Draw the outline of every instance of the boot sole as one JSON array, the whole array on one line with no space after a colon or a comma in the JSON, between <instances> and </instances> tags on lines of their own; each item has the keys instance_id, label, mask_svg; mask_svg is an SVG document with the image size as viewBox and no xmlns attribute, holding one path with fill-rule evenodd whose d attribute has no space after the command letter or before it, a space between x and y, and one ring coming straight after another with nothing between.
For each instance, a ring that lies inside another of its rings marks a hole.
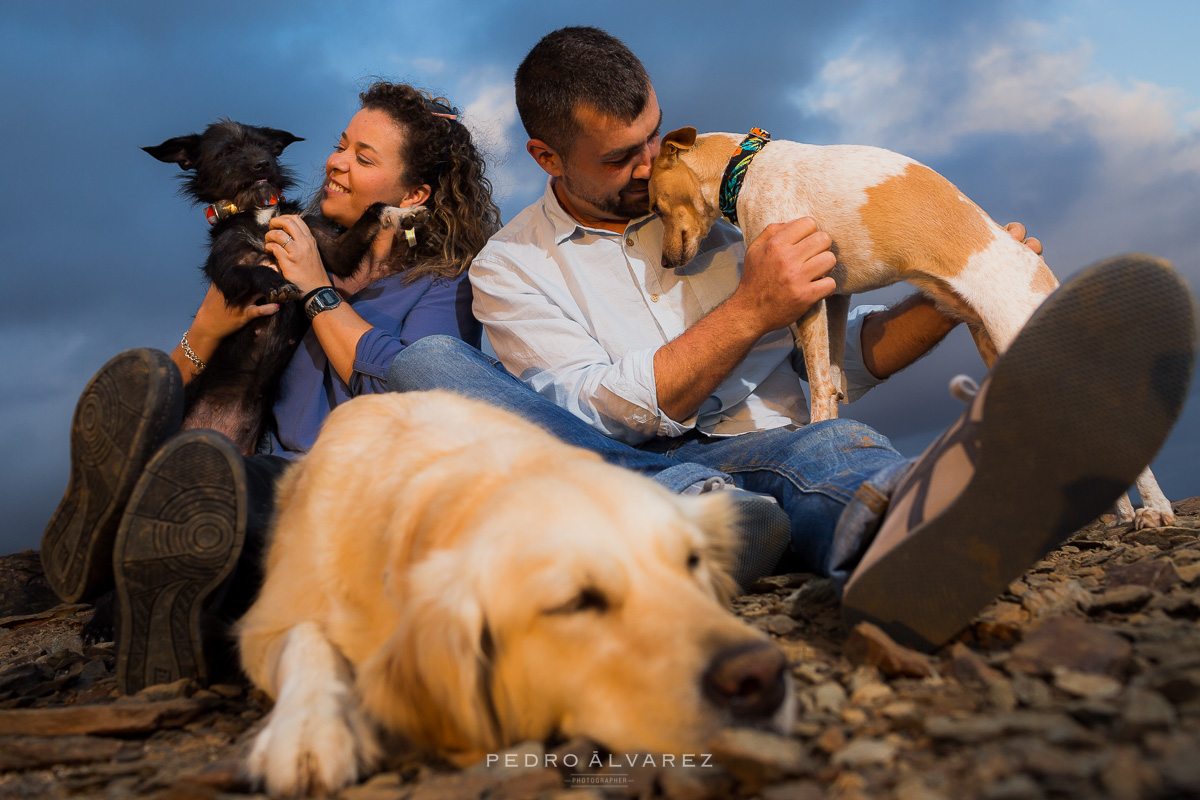
<instances>
[{"instance_id":1,"label":"boot sole","mask_svg":"<svg viewBox=\"0 0 1200 800\"><path fill-rule=\"evenodd\" d=\"M1185 402L1197 346L1196 309L1186 283L1164 262L1145 256L1126 256L1091 267L1050 296L995 365L984 399L977 470L965 488L940 514L924 522L886 554L850 580L843 598L843 614L848 626L864 620L877 624L902 644L929 650L947 641L1029 567L1112 504L1128 488L1161 447Z\"/></svg>"},{"instance_id":2,"label":"boot sole","mask_svg":"<svg viewBox=\"0 0 1200 800\"><path fill-rule=\"evenodd\" d=\"M169 434L180 428L183 412L182 384L178 369L166 354L151 349L122 352L106 363L86 386L74 411L70 437L71 473L65 494L43 533L40 552L44 573L51 587L63 601L73 603L91 599L112 587L111 549L121 515L144 464ZM138 397L142 402L130 405L130 397Z\"/></svg>"},{"instance_id":3,"label":"boot sole","mask_svg":"<svg viewBox=\"0 0 1200 800\"><path fill-rule=\"evenodd\" d=\"M227 439L214 431L196 430L180 434L165 445L147 465L130 498L117 535L113 557L116 588L116 614L118 685L122 693L133 694L146 686L191 677L205 684L209 674L203 651L202 609L206 600L232 574L243 547L246 529L247 487L240 453Z\"/></svg>"}]
</instances>

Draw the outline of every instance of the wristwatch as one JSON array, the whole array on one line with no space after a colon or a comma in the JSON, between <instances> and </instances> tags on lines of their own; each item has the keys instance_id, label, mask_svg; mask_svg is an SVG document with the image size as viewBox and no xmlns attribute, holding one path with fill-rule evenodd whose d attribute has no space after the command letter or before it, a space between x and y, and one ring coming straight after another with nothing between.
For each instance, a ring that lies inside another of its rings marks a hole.
<instances>
[{"instance_id":1,"label":"wristwatch","mask_svg":"<svg viewBox=\"0 0 1200 800\"><path fill-rule=\"evenodd\" d=\"M335 290L332 287L328 286L316 290L312 295L310 299L306 302L305 309L308 319L311 320L320 313L335 308L341 304L342 300Z\"/></svg>"}]
</instances>

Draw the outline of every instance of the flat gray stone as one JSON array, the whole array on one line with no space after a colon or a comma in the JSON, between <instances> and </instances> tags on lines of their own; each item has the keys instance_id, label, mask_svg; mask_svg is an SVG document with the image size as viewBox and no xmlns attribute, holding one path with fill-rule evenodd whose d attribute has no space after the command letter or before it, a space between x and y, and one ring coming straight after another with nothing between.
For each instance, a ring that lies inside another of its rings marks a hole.
<instances>
[{"instance_id":1,"label":"flat gray stone","mask_svg":"<svg viewBox=\"0 0 1200 800\"><path fill-rule=\"evenodd\" d=\"M1147 604L1157 594L1154 590L1145 586L1136 584L1127 584L1110 589L1102 594L1094 596L1090 599L1088 606L1089 613L1096 614L1106 612L1126 612L1138 610Z\"/></svg>"},{"instance_id":2,"label":"flat gray stone","mask_svg":"<svg viewBox=\"0 0 1200 800\"><path fill-rule=\"evenodd\" d=\"M807 776L815 772L815 764L804 745L792 738L746 728L729 728L718 734L708 745L715 760L739 781L755 786L789 777Z\"/></svg>"},{"instance_id":3,"label":"flat gray stone","mask_svg":"<svg viewBox=\"0 0 1200 800\"><path fill-rule=\"evenodd\" d=\"M849 743L842 749L833 755L831 761L836 766L853 769L860 769L870 766L889 766L895 759L897 752L897 746L890 742L878 739L858 739Z\"/></svg>"},{"instance_id":4,"label":"flat gray stone","mask_svg":"<svg viewBox=\"0 0 1200 800\"><path fill-rule=\"evenodd\" d=\"M36 709L0 710L0 735L15 734L46 736L81 734L120 735L152 732L161 728L178 728L189 722L208 707L206 703L189 700L171 700L169 701L120 704L110 704Z\"/></svg>"}]
</instances>

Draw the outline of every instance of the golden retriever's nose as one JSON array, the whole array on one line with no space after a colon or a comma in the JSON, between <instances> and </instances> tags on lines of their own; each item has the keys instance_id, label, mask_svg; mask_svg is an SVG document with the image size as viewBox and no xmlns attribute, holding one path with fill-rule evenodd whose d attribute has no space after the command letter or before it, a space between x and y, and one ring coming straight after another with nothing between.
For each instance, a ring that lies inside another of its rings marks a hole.
<instances>
[{"instance_id":1,"label":"golden retriever's nose","mask_svg":"<svg viewBox=\"0 0 1200 800\"><path fill-rule=\"evenodd\" d=\"M785 699L786 689L784 674L786 659L781 650L766 642L756 642L724 650L715 656L703 678L705 694L718 706L729 709L735 719L748 721L765 719L773 715Z\"/></svg>"}]
</instances>

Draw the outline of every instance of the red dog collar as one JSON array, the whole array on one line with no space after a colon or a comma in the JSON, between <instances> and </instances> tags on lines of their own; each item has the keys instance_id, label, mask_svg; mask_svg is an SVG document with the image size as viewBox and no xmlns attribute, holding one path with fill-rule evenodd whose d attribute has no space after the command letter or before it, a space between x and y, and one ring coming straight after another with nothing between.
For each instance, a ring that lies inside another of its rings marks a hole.
<instances>
[{"instance_id":1,"label":"red dog collar","mask_svg":"<svg viewBox=\"0 0 1200 800\"><path fill-rule=\"evenodd\" d=\"M248 208L241 208L231 201L221 201L206 207L204 211L208 223L212 225L219 221L245 211L252 210ZM265 208L277 205L281 199L280 195L273 192L263 206L254 206L254 208Z\"/></svg>"}]
</instances>

